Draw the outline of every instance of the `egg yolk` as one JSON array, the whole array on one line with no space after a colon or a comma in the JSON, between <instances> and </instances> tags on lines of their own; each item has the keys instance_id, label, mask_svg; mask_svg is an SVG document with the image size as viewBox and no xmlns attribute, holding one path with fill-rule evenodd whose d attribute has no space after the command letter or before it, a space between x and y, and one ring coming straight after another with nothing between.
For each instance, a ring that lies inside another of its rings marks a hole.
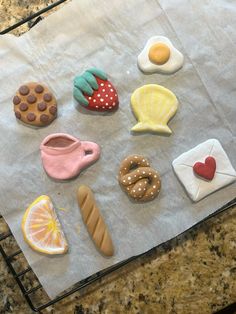
<instances>
[{"instance_id":1,"label":"egg yolk","mask_svg":"<svg viewBox=\"0 0 236 314\"><path fill-rule=\"evenodd\" d=\"M159 65L165 64L169 59L170 57L170 48L166 45L163 43L157 43L153 45L152 45L149 51L148 57L151 62L156 64Z\"/></svg>"}]
</instances>

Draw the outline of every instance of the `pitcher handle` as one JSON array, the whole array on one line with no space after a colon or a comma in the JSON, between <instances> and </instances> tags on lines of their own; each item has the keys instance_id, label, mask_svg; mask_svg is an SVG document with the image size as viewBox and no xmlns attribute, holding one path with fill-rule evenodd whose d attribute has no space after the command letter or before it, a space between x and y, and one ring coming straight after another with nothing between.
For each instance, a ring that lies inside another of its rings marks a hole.
<instances>
[{"instance_id":1,"label":"pitcher handle","mask_svg":"<svg viewBox=\"0 0 236 314\"><path fill-rule=\"evenodd\" d=\"M87 164L91 163L95 161L99 158L100 154L100 149L99 145L93 142L91 142L83 141L82 144L84 151L85 154L83 158L83 161Z\"/></svg>"}]
</instances>

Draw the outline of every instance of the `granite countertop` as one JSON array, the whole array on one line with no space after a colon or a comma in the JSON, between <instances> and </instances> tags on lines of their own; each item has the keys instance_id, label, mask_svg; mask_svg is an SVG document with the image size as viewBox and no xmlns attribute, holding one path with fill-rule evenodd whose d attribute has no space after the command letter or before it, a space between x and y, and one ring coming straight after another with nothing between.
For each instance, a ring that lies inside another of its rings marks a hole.
<instances>
[{"instance_id":1,"label":"granite countertop","mask_svg":"<svg viewBox=\"0 0 236 314\"><path fill-rule=\"evenodd\" d=\"M85 289L81 298L81 293L76 293L44 311L46 313L130 313L211 313L221 309L236 301L236 206L204 223L156 249L146 256L139 259L113 274ZM8 269L0 254L0 313L32 313ZM33 13L56 1L57 0L35 0L31 1L21 0L0 0L0 17L2 30ZM17 250L17 245L12 236L2 243L2 244L10 254ZM29 289L35 280L34 275L30 273L24 276L24 284ZM16 267L24 269L26 262L22 256L13 258ZM11 32L18 36L28 30L31 23ZM3 219L0 219L0 234L6 232L8 228ZM42 301L43 293L39 291L38 300Z\"/></svg>"}]
</instances>

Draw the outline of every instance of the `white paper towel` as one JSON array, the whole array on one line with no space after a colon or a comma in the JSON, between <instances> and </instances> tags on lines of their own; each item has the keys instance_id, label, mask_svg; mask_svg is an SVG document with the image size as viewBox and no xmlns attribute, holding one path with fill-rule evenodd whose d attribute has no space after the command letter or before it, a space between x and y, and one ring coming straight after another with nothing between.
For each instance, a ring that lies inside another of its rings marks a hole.
<instances>
[{"instance_id":1,"label":"white paper towel","mask_svg":"<svg viewBox=\"0 0 236 314\"><path fill-rule=\"evenodd\" d=\"M104 268L135 255L142 253L182 232L236 196L236 186L233 184L215 193L195 205L191 202L172 170L171 163L177 156L209 138L219 138L234 167L236 166L235 130L236 62L235 56L236 24L234 17L235 5L226 1L210 1L164 0L159 2L152 0L122 0L116 1L74 0L19 38L9 35L0 37L0 145L0 189L1 211L31 266L48 294L52 298L78 281ZM80 138L97 142L102 148L101 159L86 170L75 180L61 183L52 181L43 170L40 159L39 146L44 137L53 132L65 132ZM57 206L68 210L57 210L70 246L69 253L64 256L49 257L33 252L23 240L20 225L24 211L35 198L43 194L50 195ZM169 137L145 134L135 136L130 134L130 129L136 122L129 105L131 93L137 88L148 83L161 84L174 92L181 103L177 114L170 123L173 134ZM72 78L92 66L99 67L109 74L111 80L117 88L120 100L120 109L111 116L93 115L79 111L72 96ZM47 84L55 94L59 104L59 116L50 126L36 130L17 123L13 111L12 98L19 86L28 81L40 81ZM142 154L150 159L152 167L160 172L162 179L162 191L155 201L144 204L132 204L118 184L117 175L121 159L132 153ZM83 224L76 200L76 190L80 184L87 184L93 189L98 204L111 233L115 248L115 256L109 259L102 257L95 248ZM148 39L155 35L167 36L185 56L184 68L173 75L145 75L137 69L137 57Z\"/></svg>"}]
</instances>

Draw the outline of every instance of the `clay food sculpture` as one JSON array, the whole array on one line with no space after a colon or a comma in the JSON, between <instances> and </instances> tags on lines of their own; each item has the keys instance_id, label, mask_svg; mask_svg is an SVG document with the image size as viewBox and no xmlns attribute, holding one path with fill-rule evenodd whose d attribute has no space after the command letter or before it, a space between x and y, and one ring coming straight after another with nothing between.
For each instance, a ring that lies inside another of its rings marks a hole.
<instances>
[{"instance_id":1,"label":"clay food sculpture","mask_svg":"<svg viewBox=\"0 0 236 314\"><path fill-rule=\"evenodd\" d=\"M134 114L138 121L138 122L130 131L137 132L150 132L170 135L172 133L171 129L167 125L168 121L174 116L178 108L178 101L175 95L169 90L159 85L153 84L148 84L150 85L145 85L135 90L131 97L131 106Z\"/></svg>"},{"instance_id":2,"label":"clay food sculpture","mask_svg":"<svg viewBox=\"0 0 236 314\"><path fill-rule=\"evenodd\" d=\"M53 178L59 180L64 180L76 177L86 167L87 167L93 163L99 158L100 154L100 149L98 145L94 142L82 141L70 135L62 133L56 133L48 136L44 139L40 146L42 162L45 170L48 175Z\"/></svg>"},{"instance_id":3,"label":"clay food sculpture","mask_svg":"<svg viewBox=\"0 0 236 314\"><path fill-rule=\"evenodd\" d=\"M121 164L120 167L118 179L121 186L128 195L130 197L134 200L140 202L144 202L152 200L157 197L160 191L161 187L161 180L159 174L155 170L151 168L149 163L147 159L142 156L138 155L131 155L124 159Z\"/></svg>"},{"instance_id":4,"label":"clay food sculpture","mask_svg":"<svg viewBox=\"0 0 236 314\"><path fill-rule=\"evenodd\" d=\"M217 139L209 139L190 150L182 154L173 161L172 165L177 176L185 188L190 198L195 202L199 201L208 195L220 189L236 180L236 172L231 163L226 153L220 143Z\"/></svg>"},{"instance_id":5,"label":"clay food sculpture","mask_svg":"<svg viewBox=\"0 0 236 314\"><path fill-rule=\"evenodd\" d=\"M57 116L57 104L56 100L54 96L45 85L37 83L32 82L21 86L17 92L13 99L14 109L15 114L16 118L25 123L34 126L40 127L49 125Z\"/></svg>"},{"instance_id":6,"label":"clay food sculpture","mask_svg":"<svg viewBox=\"0 0 236 314\"><path fill-rule=\"evenodd\" d=\"M106 256L111 256L114 254L114 250L112 240L107 227L96 204L93 193L89 187L85 186L80 186L77 196L78 202L81 212L83 220L92 239L94 243L101 253Z\"/></svg>"},{"instance_id":7,"label":"clay food sculpture","mask_svg":"<svg viewBox=\"0 0 236 314\"><path fill-rule=\"evenodd\" d=\"M109 111L113 111L118 108L119 102L117 92L111 82L107 79L107 75L102 71L96 68L91 68L83 73L81 76L76 76L74 80L74 89L73 93L74 97L79 103L79 104L83 106L89 110L102 112Z\"/></svg>"},{"instance_id":8,"label":"clay food sculpture","mask_svg":"<svg viewBox=\"0 0 236 314\"><path fill-rule=\"evenodd\" d=\"M193 167L193 170L195 174L204 179L211 181L214 177L216 169L216 161L214 157L210 156L209 156L205 159L204 163L200 162L196 162Z\"/></svg>"},{"instance_id":9,"label":"clay food sculpture","mask_svg":"<svg viewBox=\"0 0 236 314\"><path fill-rule=\"evenodd\" d=\"M171 74L179 70L183 66L184 58L181 52L178 51L173 45L169 39L163 36L154 36L149 39L145 46L143 50L138 57L138 65L141 70L145 73L156 73Z\"/></svg>"},{"instance_id":10,"label":"clay food sculpture","mask_svg":"<svg viewBox=\"0 0 236 314\"><path fill-rule=\"evenodd\" d=\"M51 255L58 254L62 254L66 253L68 249L68 245L55 211L55 209L51 200L49 196L43 195L35 200L27 209L23 217L22 222L22 229L23 235L25 240L33 250L43 253Z\"/></svg>"}]
</instances>

